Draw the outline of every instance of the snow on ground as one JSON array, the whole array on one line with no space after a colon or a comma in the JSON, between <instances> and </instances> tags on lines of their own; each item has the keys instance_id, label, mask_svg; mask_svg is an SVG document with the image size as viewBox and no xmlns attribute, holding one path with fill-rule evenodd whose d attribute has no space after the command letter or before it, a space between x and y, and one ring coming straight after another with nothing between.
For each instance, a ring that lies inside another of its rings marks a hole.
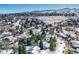
<instances>
[{"instance_id":1,"label":"snow on ground","mask_svg":"<svg viewBox=\"0 0 79 59\"><path fill-rule=\"evenodd\" d=\"M1 34L4 35L11 35L13 33L9 32L5 32L5 31Z\"/></svg>"},{"instance_id":2,"label":"snow on ground","mask_svg":"<svg viewBox=\"0 0 79 59\"><path fill-rule=\"evenodd\" d=\"M45 16L41 17L36 17L39 19L43 20L45 23L50 24L54 23L55 22L59 22L66 19L66 17L62 16L64 17L58 16Z\"/></svg>"},{"instance_id":3,"label":"snow on ground","mask_svg":"<svg viewBox=\"0 0 79 59\"><path fill-rule=\"evenodd\" d=\"M41 50L40 54L49 54L49 51L45 50Z\"/></svg>"},{"instance_id":4,"label":"snow on ground","mask_svg":"<svg viewBox=\"0 0 79 59\"><path fill-rule=\"evenodd\" d=\"M58 43L56 53L59 54L63 54L64 49L65 45L64 41L60 39L63 39L59 37L58 39L57 37L57 45Z\"/></svg>"},{"instance_id":5,"label":"snow on ground","mask_svg":"<svg viewBox=\"0 0 79 59\"><path fill-rule=\"evenodd\" d=\"M3 54L11 54L13 51L13 49L8 49L6 50L5 48L3 51L2 49L0 53Z\"/></svg>"},{"instance_id":6,"label":"snow on ground","mask_svg":"<svg viewBox=\"0 0 79 59\"><path fill-rule=\"evenodd\" d=\"M40 47L36 46L35 46L32 51L33 54L39 54L40 52Z\"/></svg>"},{"instance_id":7,"label":"snow on ground","mask_svg":"<svg viewBox=\"0 0 79 59\"><path fill-rule=\"evenodd\" d=\"M26 46L26 51L31 52L32 50L32 46Z\"/></svg>"},{"instance_id":8,"label":"snow on ground","mask_svg":"<svg viewBox=\"0 0 79 59\"><path fill-rule=\"evenodd\" d=\"M44 41L43 44L45 48L49 48L50 44L48 42Z\"/></svg>"},{"instance_id":9,"label":"snow on ground","mask_svg":"<svg viewBox=\"0 0 79 59\"><path fill-rule=\"evenodd\" d=\"M15 24L14 22L14 27L18 26L20 21L22 20L18 20Z\"/></svg>"}]
</instances>

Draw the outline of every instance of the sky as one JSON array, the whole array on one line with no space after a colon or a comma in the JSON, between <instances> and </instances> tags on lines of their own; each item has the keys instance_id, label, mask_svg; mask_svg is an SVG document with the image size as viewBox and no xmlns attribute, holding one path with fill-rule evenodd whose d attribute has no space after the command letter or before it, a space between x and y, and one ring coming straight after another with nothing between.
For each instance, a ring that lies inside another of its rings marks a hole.
<instances>
[{"instance_id":1,"label":"sky","mask_svg":"<svg viewBox=\"0 0 79 59\"><path fill-rule=\"evenodd\" d=\"M56 9L65 8L79 8L79 4L0 4L0 14L9 13L13 13L22 12L31 11L44 10Z\"/></svg>"}]
</instances>

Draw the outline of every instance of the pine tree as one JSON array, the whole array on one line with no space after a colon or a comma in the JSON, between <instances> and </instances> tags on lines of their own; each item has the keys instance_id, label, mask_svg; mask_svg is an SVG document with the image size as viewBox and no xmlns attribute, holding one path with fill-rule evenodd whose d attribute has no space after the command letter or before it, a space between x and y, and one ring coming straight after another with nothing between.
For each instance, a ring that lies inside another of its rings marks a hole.
<instances>
[{"instance_id":1,"label":"pine tree","mask_svg":"<svg viewBox=\"0 0 79 59\"><path fill-rule=\"evenodd\" d=\"M53 51L55 50L56 45L56 41L55 36L53 39L51 36L50 41L50 50Z\"/></svg>"},{"instance_id":2,"label":"pine tree","mask_svg":"<svg viewBox=\"0 0 79 59\"><path fill-rule=\"evenodd\" d=\"M23 33L23 29L21 25L20 33L21 31L21 35Z\"/></svg>"},{"instance_id":3,"label":"pine tree","mask_svg":"<svg viewBox=\"0 0 79 59\"><path fill-rule=\"evenodd\" d=\"M19 46L19 54L26 54L26 48L24 44L23 44Z\"/></svg>"},{"instance_id":4,"label":"pine tree","mask_svg":"<svg viewBox=\"0 0 79 59\"><path fill-rule=\"evenodd\" d=\"M31 45L31 41L30 38L27 38L27 46L30 46Z\"/></svg>"},{"instance_id":5,"label":"pine tree","mask_svg":"<svg viewBox=\"0 0 79 59\"><path fill-rule=\"evenodd\" d=\"M9 38L5 38L4 40L3 38L3 43L6 49L6 54L7 52L7 50L10 44L10 39Z\"/></svg>"},{"instance_id":6,"label":"pine tree","mask_svg":"<svg viewBox=\"0 0 79 59\"><path fill-rule=\"evenodd\" d=\"M34 33L32 32L34 31L30 30L30 35Z\"/></svg>"},{"instance_id":7,"label":"pine tree","mask_svg":"<svg viewBox=\"0 0 79 59\"><path fill-rule=\"evenodd\" d=\"M42 51L43 48L43 43L41 39L39 45L39 46Z\"/></svg>"}]
</instances>

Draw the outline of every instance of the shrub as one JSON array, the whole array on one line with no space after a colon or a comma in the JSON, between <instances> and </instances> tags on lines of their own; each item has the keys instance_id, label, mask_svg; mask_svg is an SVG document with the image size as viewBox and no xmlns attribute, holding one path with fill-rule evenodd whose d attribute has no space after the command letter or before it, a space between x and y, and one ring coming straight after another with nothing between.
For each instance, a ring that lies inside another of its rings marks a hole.
<instances>
[{"instance_id":1,"label":"shrub","mask_svg":"<svg viewBox=\"0 0 79 59\"><path fill-rule=\"evenodd\" d=\"M53 51L55 50L56 46L56 38L54 37L53 39L51 36L50 41L50 50Z\"/></svg>"},{"instance_id":2,"label":"shrub","mask_svg":"<svg viewBox=\"0 0 79 59\"><path fill-rule=\"evenodd\" d=\"M19 54L26 54L26 48L24 44L23 44L19 46Z\"/></svg>"}]
</instances>

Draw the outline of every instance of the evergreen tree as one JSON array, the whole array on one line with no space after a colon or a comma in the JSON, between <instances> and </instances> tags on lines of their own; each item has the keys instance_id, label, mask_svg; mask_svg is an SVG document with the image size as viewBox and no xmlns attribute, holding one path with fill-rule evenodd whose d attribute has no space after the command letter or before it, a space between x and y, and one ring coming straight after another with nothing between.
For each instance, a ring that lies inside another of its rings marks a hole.
<instances>
[{"instance_id":1,"label":"evergreen tree","mask_svg":"<svg viewBox=\"0 0 79 59\"><path fill-rule=\"evenodd\" d=\"M30 30L30 35L34 33L32 32L34 31Z\"/></svg>"},{"instance_id":2,"label":"evergreen tree","mask_svg":"<svg viewBox=\"0 0 79 59\"><path fill-rule=\"evenodd\" d=\"M46 35L44 34L32 34L32 35L30 39L36 41L34 42L38 42L38 40L40 40L44 39Z\"/></svg>"},{"instance_id":3,"label":"evergreen tree","mask_svg":"<svg viewBox=\"0 0 79 59\"><path fill-rule=\"evenodd\" d=\"M23 32L23 30L22 25L20 29L21 35Z\"/></svg>"},{"instance_id":4,"label":"evergreen tree","mask_svg":"<svg viewBox=\"0 0 79 59\"><path fill-rule=\"evenodd\" d=\"M53 39L51 36L50 41L50 50L53 51L55 50L56 46L56 38L54 37Z\"/></svg>"},{"instance_id":5,"label":"evergreen tree","mask_svg":"<svg viewBox=\"0 0 79 59\"><path fill-rule=\"evenodd\" d=\"M19 54L26 54L26 48L24 44L23 44L19 46Z\"/></svg>"},{"instance_id":6,"label":"evergreen tree","mask_svg":"<svg viewBox=\"0 0 79 59\"><path fill-rule=\"evenodd\" d=\"M31 45L31 41L30 38L27 38L27 46Z\"/></svg>"},{"instance_id":7,"label":"evergreen tree","mask_svg":"<svg viewBox=\"0 0 79 59\"><path fill-rule=\"evenodd\" d=\"M5 38L4 40L3 38L3 43L6 49L6 54L8 49L8 48L10 44L10 39L9 38Z\"/></svg>"},{"instance_id":8,"label":"evergreen tree","mask_svg":"<svg viewBox=\"0 0 79 59\"><path fill-rule=\"evenodd\" d=\"M39 46L42 51L43 48L43 43L41 39L39 45Z\"/></svg>"}]
</instances>

